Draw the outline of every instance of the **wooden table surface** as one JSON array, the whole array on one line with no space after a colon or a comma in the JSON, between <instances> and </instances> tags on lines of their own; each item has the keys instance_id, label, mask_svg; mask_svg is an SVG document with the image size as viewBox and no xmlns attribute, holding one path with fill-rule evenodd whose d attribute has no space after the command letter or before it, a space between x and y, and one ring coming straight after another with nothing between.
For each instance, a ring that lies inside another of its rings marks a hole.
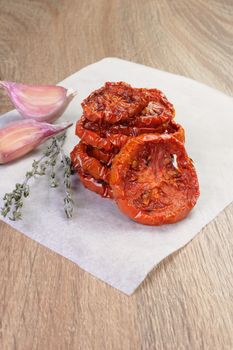
<instances>
[{"instance_id":1,"label":"wooden table surface","mask_svg":"<svg viewBox=\"0 0 233 350\"><path fill-rule=\"evenodd\" d=\"M230 205L188 245L162 262L149 276L133 295L128 297L91 276L73 263L34 242L0 221L0 349L33 350L68 349L83 350L96 349L100 350L173 349L233 349L233 234L233 205ZM88 64L108 56L115 56L187 76L203 82L228 94L233 95L233 72L232 68L233 48L233 0L227 0L118 0L27 0L0 0L0 79L21 81L31 83L56 83ZM12 108L6 98L0 94L1 113Z\"/></svg>"}]
</instances>

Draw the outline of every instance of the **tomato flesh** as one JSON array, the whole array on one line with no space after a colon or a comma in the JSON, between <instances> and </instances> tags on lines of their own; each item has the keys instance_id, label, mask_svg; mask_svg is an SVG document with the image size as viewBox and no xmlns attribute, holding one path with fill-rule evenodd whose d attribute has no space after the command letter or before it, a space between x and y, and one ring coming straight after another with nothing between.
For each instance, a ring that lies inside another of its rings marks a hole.
<instances>
[{"instance_id":1,"label":"tomato flesh","mask_svg":"<svg viewBox=\"0 0 233 350\"><path fill-rule=\"evenodd\" d=\"M143 89L133 88L128 84L122 82L112 83L107 82L102 88L95 91L91 94L83 101L82 105L85 117L89 120L95 122L106 122L110 124L114 124L120 122L127 121L127 123L133 122L134 126L143 127L154 127L164 122L173 119L175 112L173 105L169 102L161 91L156 89Z\"/></svg>"},{"instance_id":2,"label":"tomato flesh","mask_svg":"<svg viewBox=\"0 0 233 350\"><path fill-rule=\"evenodd\" d=\"M110 178L110 184L113 190L114 197L120 209L128 216L132 219L140 223L150 225L159 225L177 222L187 216L189 212L194 206L199 195L199 189L197 177L192 161L189 159L182 143L172 136L168 135L157 135L149 134L140 136L130 139L113 161Z\"/></svg>"}]
</instances>

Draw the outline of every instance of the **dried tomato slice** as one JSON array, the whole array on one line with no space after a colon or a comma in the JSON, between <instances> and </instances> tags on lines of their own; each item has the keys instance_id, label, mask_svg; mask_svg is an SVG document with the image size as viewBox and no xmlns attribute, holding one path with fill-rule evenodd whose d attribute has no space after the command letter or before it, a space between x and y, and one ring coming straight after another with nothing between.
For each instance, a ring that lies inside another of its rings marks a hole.
<instances>
[{"instance_id":1,"label":"dried tomato slice","mask_svg":"<svg viewBox=\"0 0 233 350\"><path fill-rule=\"evenodd\" d=\"M167 123L161 124L155 128L156 127L136 127L136 126L125 123L124 124L120 123L112 125L105 123L99 123L91 122L83 116L82 116L80 121L78 123L82 124L78 126L78 129L83 128L82 133L83 131L88 129L88 130L96 132L100 136L104 138L105 138L110 135L115 134L120 134L128 136L137 136L143 133L150 133L157 132L159 133L164 131L166 126L167 126ZM79 129L77 131L80 133Z\"/></svg>"},{"instance_id":2,"label":"dried tomato slice","mask_svg":"<svg viewBox=\"0 0 233 350\"><path fill-rule=\"evenodd\" d=\"M100 149L105 149L106 151L110 151L113 147L113 146L109 140L100 136L96 132L85 128L83 124L83 119L81 118L76 124L76 134L82 141L84 143Z\"/></svg>"},{"instance_id":3,"label":"dried tomato slice","mask_svg":"<svg viewBox=\"0 0 233 350\"><path fill-rule=\"evenodd\" d=\"M87 153L88 155L97 159L103 164L107 165L105 166L110 166L112 162L113 159L118 152L107 153L97 148L91 146L87 146Z\"/></svg>"},{"instance_id":4,"label":"dried tomato slice","mask_svg":"<svg viewBox=\"0 0 233 350\"><path fill-rule=\"evenodd\" d=\"M191 160L188 157L183 144L171 135L160 135L146 134L130 139L120 152L114 159L112 165L110 179L110 185L112 188L114 197L121 211L129 217L137 222L148 225L158 225L174 223L186 217L195 204L199 195L199 187L196 172ZM176 164L173 162L176 158Z\"/></svg>"},{"instance_id":5,"label":"dried tomato slice","mask_svg":"<svg viewBox=\"0 0 233 350\"><path fill-rule=\"evenodd\" d=\"M173 119L167 123L161 124L160 126L154 127L138 127L119 125L115 125L111 127L110 128L110 129L106 131L106 134L113 133L121 133L128 136L138 136L144 134L170 134L178 139L179 141L184 142L185 140L185 133L183 127L179 124L175 123Z\"/></svg>"},{"instance_id":6,"label":"dried tomato slice","mask_svg":"<svg viewBox=\"0 0 233 350\"><path fill-rule=\"evenodd\" d=\"M105 166L97 159L88 155L87 152L87 145L86 145L81 142L79 144L75 146L75 147L71 153L71 160L73 168L78 172L83 172L88 174L93 177L97 180L102 180L106 182L110 181L109 180L110 170Z\"/></svg>"},{"instance_id":7,"label":"dried tomato slice","mask_svg":"<svg viewBox=\"0 0 233 350\"><path fill-rule=\"evenodd\" d=\"M175 115L175 111L173 105L169 102L167 100L164 96L160 96L156 98L155 97L155 101L150 101L147 106L143 109L140 115L136 116L135 117L131 123L133 125L140 128L143 127L157 127L162 124L168 122L173 119Z\"/></svg>"},{"instance_id":8,"label":"dried tomato slice","mask_svg":"<svg viewBox=\"0 0 233 350\"><path fill-rule=\"evenodd\" d=\"M185 132L183 127L179 124L175 122L173 121L175 120L171 120L164 131L165 132L161 132L162 135L163 133L168 134L174 137L180 141L180 142L184 143L185 141Z\"/></svg>"},{"instance_id":9,"label":"dried tomato slice","mask_svg":"<svg viewBox=\"0 0 233 350\"><path fill-rule=\"evenodd\" d=\"M118 134L122 134L128 136L137 136L146 133L154 133L158 132L163 129L164 131L165 127L165 124L162 128L162 124L159 128L149 127L140 127L140 128L135 126L117 125L113 125L113 126L106 130L105 135Z\"/></svg>"},{"instance_id":10,"label":"dried tomato slice","mask_svg":"<svg viewBox=\"0 0 233 350\"><path fill-rule=\"evenodd\" d=\"M102 88L95 91L86 98L82 103L84 114L88 120L96 122L103 121L112 124L118 123L120 121L129 121L136 118L135 122L135 126L141 127L142 126L147 127L156 126L173 118L175 113L174 109L171 103L169 103L164 94L160 91L156 89L143 89L133 88L128 84L122 82L114 83L107 82Z\"/></svg>"},{"instance_id":11,"label":"dried tomato slice","mask_svg":"<svg viewBox=\"0 0 233 350\"><path fill-rule=\"evenodd\" d=\"M83 120L82 118L77 122L76 127L76 135L80 137L83 143L87 144L100 149L104 149L106 151L111 151L115 149L113 148L117 148L119 149L128 141L128 137L126 135L120 134L113 134L106 136L108 137L103 137L98 133L95 131L90 130L85 128L83 124Z\"/></svg>"},{"instance_id":12,"label":"dried tomato slice","mask_svg":"<svg viewBox=\"0 0 233 350\"><path fill-rule=\"evenodd\" d=\"M175 137L183 143L185 138L184 129L180 125L176 123L172 120L167 124L162 124L156 128L140 128L131 126L119 125L109 126L107 130L107 126L102 127L90 122L86 122L84 115L76 124L76 134L81 138L82 142L93 147L98 149L102 149L108 152L117 153L126 143L130 137L148 133L161 134L165 133L167 134L171 134ZM86 128L87 127L91 128L91 130Z\"/></svg>"},{"instance_id":13,"label":"dried tomato slice","mask_svg":"<svg viewBox=\"0 0 233 350\"><path fill-rule=\"evenodd\" d=\"M107 83L101 88L95 91L88 96L82 103L83 110L85 115L87 119L94 121L105 120L110 123L113 124L121 120L124 120L128 118L141 111L141 99L139 94L128 84L121 82L116 83Z\"/></svg>"},{"instance_id":14,"label":"dried tomato slice","mask_svg":"<svg viewBox=\"0 0 233 350\"><path fill-rule=\"evenodd\" d=\"M93 177L87 174L82 173L84 172L79 172L79 176L82 183L86 188L100 195L105 198L109 198L112 199L113 197L112 189L111 188L108 184L103 181L94 179Z\"/></svg>"}]
</instances>

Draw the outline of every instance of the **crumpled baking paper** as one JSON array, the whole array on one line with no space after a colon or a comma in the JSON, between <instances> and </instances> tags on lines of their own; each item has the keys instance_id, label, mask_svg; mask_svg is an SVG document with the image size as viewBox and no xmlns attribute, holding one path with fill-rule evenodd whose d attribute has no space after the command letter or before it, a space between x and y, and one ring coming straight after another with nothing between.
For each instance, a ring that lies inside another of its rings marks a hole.
<instances>
[{"instance_id":1,"label":"crumpled baking paper","mask_svg":"<svg viewBox=\"0 0 233 350\"><path fill-rule=\"evenodd\" d=\"M65 79L61 84L67 88L72 87L78 91L78 97L71 103L61 120L75 121L80 118L82 111L79 103L91 92L100 87L107 81L125 81L136 87L160 88L176 107L176 121L184 126L186 133L186 148L190 156L194 160L199 179L201 195L196 206L186 219L176 224L159 227L149 227L132 222L120 212L113 201L101 197L83 188L75 175L73 181L75 205L74 217L70 220L66 219L63 209L63 186L56 189L49 188L47 177L35 180L32 184L30 198L26 200L23 212L23 220L18 222L5 221L25 235L78 264L82 268L105 282L127 294L131 294L145 278L149 271L163 259L186 244L209 222L233 200L233 99L216 90L190 79L141 65L114 58L106 58L85 68ZM7 192L12 190L16 182L21 182L34 159L40 157L41 149L38 150L12 164L0 166L0 199ZM75 125L69 130L65 148L66 152L70 152L78 140L74 133ZM16 111L11 111L0 118L0 127L11 120L20 118Z\"/></svg>"}]
</instances>

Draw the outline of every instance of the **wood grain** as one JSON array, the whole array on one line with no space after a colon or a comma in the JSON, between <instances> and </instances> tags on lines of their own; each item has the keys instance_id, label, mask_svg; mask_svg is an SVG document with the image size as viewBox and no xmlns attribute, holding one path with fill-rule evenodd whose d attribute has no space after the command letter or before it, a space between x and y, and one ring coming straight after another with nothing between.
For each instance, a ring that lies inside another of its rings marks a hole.
<instances>
[{"instance_id":1,"label":"wood grain","mask_svg":"<svg viewBox=\"0 0 233 350\"><path fill-rule=\"evenodd\" d=\"M84 350L187 349L233 349L233 237L233 205L230 205L187 246L163 261L149 276L132 297L128 297L94 278L69 261L41 246L0 222L0 350L67 349ZM120 0L90 0L86 1L58 0L0 0L0 79L15 80L33 83L55 83L88 64L107 56L116 56L193 78L219 89L228 94L233 94L233 71L232 67L233 47L233 0ZM1 91L0 100L0 113L12 108Z\"/></svg>"}]
</instances>

